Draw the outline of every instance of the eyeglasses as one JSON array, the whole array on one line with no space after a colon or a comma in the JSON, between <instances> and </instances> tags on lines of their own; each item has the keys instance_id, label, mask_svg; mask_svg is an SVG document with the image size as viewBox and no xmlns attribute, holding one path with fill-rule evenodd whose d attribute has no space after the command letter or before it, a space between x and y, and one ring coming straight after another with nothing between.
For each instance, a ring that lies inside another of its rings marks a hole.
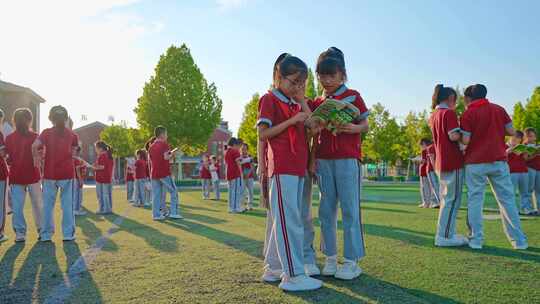
<instances>
[{"instance_id":1,"label":"eyeglasses","mask_svg":"<svg viewBox=\"0 0 540 304\"><path fill-rule=\"evenodd\" d=\"M287 77L284 78L287 79L292 85L293 86L297 87L301 87L305 85L305 80L293 80Z\"/></svg>"}]
</instances>

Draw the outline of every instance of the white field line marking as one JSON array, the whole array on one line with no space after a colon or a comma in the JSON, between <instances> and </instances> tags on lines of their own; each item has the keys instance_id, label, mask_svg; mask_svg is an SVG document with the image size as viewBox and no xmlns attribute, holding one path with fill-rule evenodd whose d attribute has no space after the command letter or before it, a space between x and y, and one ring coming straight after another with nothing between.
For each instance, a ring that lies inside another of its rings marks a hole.
<instances>
[{"instance_id":1,"label":"white field line marking","mask_svg":"<svg viewBox=\"0 0 540 304\"><path fill-rule=\"evenodd\" d=\"M93 262L102 249L108 239L110 239L113 234L119 230L119 227L127 215L129 208L122 214L113 221L112 226L106 233L97 239L95 243L80 256L69 268L67 273L64 277L64 281L53 288L51 292L46 299L44 303L48 304L51 303L64 303L70 296L73 290L79 286L82 275L88 270L87 266Z\"/></svg>"}]
</instances>

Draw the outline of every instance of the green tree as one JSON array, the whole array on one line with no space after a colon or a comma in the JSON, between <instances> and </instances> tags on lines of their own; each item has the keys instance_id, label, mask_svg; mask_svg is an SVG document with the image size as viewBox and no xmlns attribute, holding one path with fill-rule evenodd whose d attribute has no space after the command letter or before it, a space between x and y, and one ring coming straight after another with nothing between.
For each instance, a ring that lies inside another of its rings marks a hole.
<instances>
[{"instance_id":1,"label":"green tree","mask_svg":"<svg viewBox=\"0 0 540 304\"><path fill-rule=\"evenodd\" d=\"M183 152L189 155L195 155L205 150L207 142L215 128L219 125L221 118L222 102L217 94L215 84L208 84L203 75L195 63L187 46L184 44L179 47L172 46L168 48L165 54L161 56L155 69L155 73L145 85L143 91L143 95L139 99L135 112L137 116L137 121L142 130L150 134L157 125L164 125L168 130L169 140L172 146L179 146Z\"/></svg>"},{"instance_id":2,"label":"green tree","mask_svg":"<svg viewBox=\"0 0 540 304\"><path fill-rule=\"evenodd\" d=\"M317 97L317 93L315 85L315 81L313 73L310 67L308 70L308 75L306 89L305 96L313 100L314 99Z\"/></svg>"},{"instance_id":3,"label":"green tree","mask_svg":"<svg viewBox=\"0 0 540 304\"><path fill-rule=\"evenodd\" d=\"M459 86L456 86L455 90L457 94L456 103L456 112L459 118L461 116L465 110L465 105L463 92L460 88Z\"/></svg>"},{"instance_id":4,"label":"green tree","mask_svg":"<svg viewBox=\"0 0 540 304\"><path fill-rule=\"evenodd\" d=\"M324 91L324 89L320 82L317 79L317 96L322 96Z\"/></svg>"},{"instance_id":5,"label":"green tree","mask_svg":"<svg viewBox=\"0 0 540 304\"><path fill-rule=\"evenodd\" d=\"M113 157L117 158L121 158L133 155L132 146L130 142L129 133L128 128L124 125L113 125L115 124L105 127L100 135L100 139L104 141L108 144L113 148Z\"/></svg>"},{"instance_id":6,"label":"green tree","mask_svg":"<svg viewBox=\"0 0 540 304\"><path fill-rule=\"evenodd\" d=\"M513 119L512 117L514 127L518 130L522 130L525 128L526 112L521 102L517 102L514 106L513 111Z\"/></svg>"},{"instance_id":7,"label":"green tree","mask_svg":"<svg viewBox=\"0 0 540 304\"><path fill-rule=\"evenodd\" d=\"M423 138L431 139L432 137L431 131L428 123L427 112L425 111L417 113L411 111L405 118L402 127L403 137L404 135L403 145L400 150L400 158L404 161L410 158L420 154L421 150L419 145L419 141Z\"/></svg>"},{"instance_id":8,"label":"green tree","mask_svg":"<svg viewBox=\"0 0 540 304\"><path fill-rule=\"evenodd\" d=\"M149 139L151 137L151 133L147 131L140 129L134 128L130 128L129 127L128 132L130 147L132 153L136 153L134 152L139 149L143 149L146 143Z\"/></svg>"},{"instance_id":9,"label":"green tree","mask_svg":"<svg viewBox=\"0 0 540 304\"><path fill-rule=\"evenodd\" d=\"M377 103L370 109L370 113L368 120L370 126L369 130L364 139L363 149L365 157L367 161L385 161L391 164L395 164L398 159L400 159L400 151L404 143L405 137L402 129L395 119L390 114L388 110L386 110L382 104Z\"/></svg>"},{"instance_id":10,"label":"green tree","mask_svg":"<svg viewBox=\"0 0 540 304\"><path fill-rule=\"evenodd\" d=\"M538 131L540 131L540 87L536 87L533 92L533 93L525 105L525 111L524 128L531 127L535 128Z\"/></svg>"},{"instance_id":11,"label":"green tree","mask_svg":"<svg viewBox=\"0 0 540 304\"><path fill-rule=\"evenodd\" d=\"M249 145L249 153L252 155L256 155L257 143L257 135L256 124L258 113L258 105L260 97L259 93L255 93L252 97L250 101L245 105L244 111L241 123L238 132L238 137L242 139L246 143Z\"/></svg>"}]
</instances>

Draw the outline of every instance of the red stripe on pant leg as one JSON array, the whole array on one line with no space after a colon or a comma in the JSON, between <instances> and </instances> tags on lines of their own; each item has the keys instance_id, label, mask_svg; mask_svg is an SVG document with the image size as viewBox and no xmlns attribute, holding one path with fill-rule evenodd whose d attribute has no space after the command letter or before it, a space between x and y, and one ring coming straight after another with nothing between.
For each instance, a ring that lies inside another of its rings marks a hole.
<instances>
[{"instance_id":1,"label":"red stripe on pant leg","mask_svg":"<svg viewBox=\"0 0 540 304\"><path fill-rule=\"evenodd\" d=\"M275 175L277 191L278 193L278 208L279 210L283 236L284 240L284 244L287 257L287 261L289 268L291 277L295 276L294 275L294 271L292 259L291 255L289 242L287 233L286 224L283 205L282 197L280 180L278 175Z\"/></svg>"},{"instance_id":2,"label":"red stripe on pant leg","mask_svg":"<svg viewBox=\"0 0 540 304\"><path fill-rule=\"evenodd\" d=\"M2 221L0 229L0 235L3 235L4 232L7 215L7 208L6 206L8 202L7 195L8 197L8 181L6 178L5 182L4 197L3 209L2 212L3 216L2 217Z\"/></svg>"}]
</instances>

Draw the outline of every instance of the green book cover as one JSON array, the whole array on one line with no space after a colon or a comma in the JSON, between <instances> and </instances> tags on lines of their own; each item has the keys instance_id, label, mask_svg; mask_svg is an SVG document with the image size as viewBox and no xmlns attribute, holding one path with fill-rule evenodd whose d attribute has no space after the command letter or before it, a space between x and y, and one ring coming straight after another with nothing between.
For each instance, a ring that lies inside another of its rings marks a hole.
<instances>
[{"instance_id":1,"label":"green book cover","mask_svg":"<svg viewBox=\"0 0 540 304\"><path fill-rule=\"evenodd\" d=\"M511 149L512 152L520 154L525 153L532 155L540 153L540 146L519 144L515 146Z\"/></svg>"},{"instance_id":2,"label":"green book cover","mask_svg":"<svg viewBox=\"0 0 540 304\"><path fill-rule=\"evenodd\" d=\"M334 99L328 99L318 107L306 121L305 124L308 128L324 127L334 134L338 133L336 128L340 125L351 123L360 118L360 111L353 104Z\"/></svg>"}]
</instances>

